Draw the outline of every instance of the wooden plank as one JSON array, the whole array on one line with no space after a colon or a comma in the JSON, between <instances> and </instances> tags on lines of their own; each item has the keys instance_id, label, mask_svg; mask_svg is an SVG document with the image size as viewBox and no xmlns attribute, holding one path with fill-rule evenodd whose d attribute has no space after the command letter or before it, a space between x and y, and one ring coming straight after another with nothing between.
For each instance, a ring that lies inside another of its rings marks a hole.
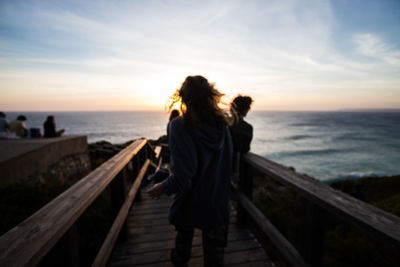
<instances>
[{"instance_id":1,"label":"wooden plank","mask_svg":"<svg viewBox=\"0 0 400 267\"><path fill-rule=\"evenodd\" d=\"M293 245L277 230L274 226L258 209L245 195L234 188L236 194L240 203L263 233L268 236L272 243L276 246L279 251L289 263L293 266L297 266L302 267L309 266L304 260Z\"/></svg>"},{"instance_id":2,"label":"wooden plank","mask_svg":"<svg viewBox=\"0 0 400 267\"><path fill-rule=\"evenodd\" d=\"M169 207L170 206L170 202L168 202L158 201L157 205L154 204L148 201L143 200L143 203L141 202L142 205L138 206L137 205L137 210L142 210L151 209L155 207L156 208L165 208L167 210ZM143 197L144 199L145 195L145 193Z\"/></svg>"},{"instance_id":3,"label":"wooden plank","mask_svg":"<svg viewBox=\"0 0 400 267\"><path fill-rule=\"evenodd\" d=\"M67 232L65 236L66 238L67 245L67 249L65 252L68 264L67 266L72 267L79 267L80 265L80 258L79 243L79 239L78 228L76 224L76 222Z\"/></svg>"},{"instance_id":4,"label":"wooden plank","mask_svg":"<svg viewBox=\"0 0 400 267\"><path fill-rule=\"evenodd\" d=\"M166 233L166 232L174 229L175 228L171 225L167 224L165 225L149 225L145 226L137 227L131 225L128 229L130 234L146 234L153 233L162 234Z\"/></svg>"},{"instance_id":5,"label":"wooden plank","mask_svg":"<svg viewBox=\"0 0 400 267\"><path fill-rule=\"evenodd\" d=\"M133 214L136 215L132 218L129 218L129 220L139 222L144 222L157 219L166 219L168 216L168 208L164 208L162 209L156 209L160 212L152 213L139 213L133 212ZM155 208L154 210L156 210Z\"/></svg>"},{"instance_id":6,"label":"wooden plank","mask_svg":"<svg viewBox=\"0 0 400 267\"><path fill-rule=\"evenodd\" d=\"M124 180L125 180L123 176L126 169L125 167L113 180L110 184L111 197L112 209L112 213L113 217L116 217L120 209L120 208L125 200L126 194L126 188L127 186Z\"/></svg>"},{"instance_id":7,"label":"wooden plank","mask_svg":"<svg viewBox=\"0 0 400 267\"><path fill-rule=\"evenodd\" d=\"M170 238L162 240L156 239L150 242L144 242L124 243L124 245L117 248L115 250L113 253L113 258L118 258L126 256L131 255L160 250L171 248L175 245L175 233L172 235L170 235ZM229 233L230 238L229 239L229 243L227 251L241 250L244 243L250 243L253 248L261 246L256 242L254 237L248 234L248 230L246 234L238 234L233 232ZM193 243L193 247L200 246L202 245L201 237L201 233L194 236ZM172 233L175 231L171 228L163 232L169 231Z\"/></svg>"},{"instance_id":8,"label":"wooden plank","mask_svg":"<svg viewBox=\"0 0 400 267\"><path fill-rule=\"evenodd\" d=\"M150 224L157 225L164 225L169 223L168 219L166 217L164 218L153 219L145 220L141 220L135 221L135 225L136 227L140 227L145 226ZM129 223L131 223L131 219L129 219Z\"/></svg>"},{"instance_id":9,"label":"wooden plank","mask_svg":"<svg viewBox=\"0 0 400 267\"><path fill-rule=\"evenodd\" d=\"M130 235L128 239L118 244L114 250L112 257L109 263L110 266L172 266L169 256L171 248L174 248L176 232L174 228L167 220L167 208L164 207L171 205L171 197L162 196L158 201L153 200L147 195L143 195L142 202L134 204L131 209L128 227ZM247 264L250 266L269 266L270 261L253 235L246 229L241 229L236 226L236 219L231 217L231 223L229 227L228 241L228 245L225 250L227 262L231 264ZM202 242L201 231L196 228L193 241L193 251L189 266L202 266L203 262L202 257ZM231 216L236 216L236 211L232 210ZM143 204L147 209L141 209Z\"/></svg>"},{"instance_id":10,"label":"wooden plank","mask_svg":"<svg viewBox=\"0 0 400 267\"><path fill-rule=\"evenodd\" d=\"M239 177L238 186L239 189L251 202L253 198L253 172L251 166L249 166L246 162L242 161L240 161ZM237 208L238 212L238 217L237 215L238 224L242 227L247 227L249 222L246 212L240 204Z\"/></svg>"},{"instance_id":11,"label":"wooden plank","mask_svg":"<svg viewBox=\"0 0 400 267\"><path fill-rule=\"evenodd\" d=\"M160 168L163 162L163 157L159 157L158 166L157 164L158 168Z\"/></svg>"},{"instance_id":12,"label":"wooden plank","mask_svg":"<svg viewBox=\"0 0 400 267\"><path fill-rule=\"evenodd\" d=\"M325 236L325 216L326 212L320 207L314 204L307 200L307 202L304 208L304 212L302 230L301 246L300 250L306 261L312 266L322 266L323 260L324 234Z\"/></svg>"},{"instance_id":13,"label":"wooden plank","mask_svg":"<svg viewBox=\"0 0 400 267\"><path fill-rule=\"evenodd\" d=\"M33 266L37 264L88 207L124 167L131 159L137 153L145 146L148 140L145 139L136 141L76 183L56 198L20 224L12 229L4 235L0 237L0 266Z\"/></svg>"},{"instance_id":14,"label":"wooden plank","mask_svg":"<svg viewBox=\"0 0 400 267\"><path fill-rule=\"evenodd\" d=\"M224 264L227 266L244 267L276 267L276 265L270 260L262 260L260 261L256 261L243 263L231 265L229 264Z\"/></svg>"},{"instance_id":15,"label":"wooden plank","mask_svg":"<svg viewBox=\"0 0 400 267\"><path fill-rule=\"evenodd\" d=\"M148 233L138 232L140 233L134 233L130 234L129 239L120 244L126 246L132 246L139 243L149 243L167 240L174 240L176 235L174 228L172 227L167 231L161 234L152 232ZM243 230L233 229L229 231L228 242L232 242L237 240L254 239L254 236L247 230ZM200 234L195 232L195 236Z\"/></svg>"},{"instance_id":16,"label":"wooden plank","mask_svg":"<svg viewBox=\"0 0 400 267\"><path fill-rule=\"evenodd\" d=\"M259 249L250 249L229 253L225 253L224 258L224 266L255 266L260 267L271 266L275 266L262 249L258 248ZM200 247L193 250L193 254L189 262L189 267L202 267L203 265L202 248ZM165 266L171 267L175 266L168 260L164 260L166 261L161 261L155 264L148 264L142 266L150 267L154 267ZM116 266L128 266L130 265L125 265L121 264Z\"/></svg>"},{"instance_id":17,"label":"wooden plank","mask_svg":"<svg viewBox=\"0 0 400 267\"><path fill-rule=\"evenodd\" d=\"M146 200L143 200L143 205L137 206L136 210L134 211L137 211L142 210L140 211L156 208L163 208L167 211L171 204L168 202L158 201L157 205L155 205L152 203ZM144 198L146 194L144 194L143 196ZM154 201L153 199L152 201Z\"/></svg>"},{"instance_id":18,"label":"wooden plank","mask_svg":"<svg viewBox=\"0 0 400 267\"><path fill-rule=\"evenodd\" d=\"M265 253L260 247L260 245L252 240L245 240L247 241L235 242L231 242L225 250L225 262L233 264L244 263L256 260L267 260L268 258ZM169 261L169 257L170 249L174 246L174 242L170 242L168 247L160 250L150 250L140 253L123 255L113 260L110 266L138 266L162 262ZM203 258L203 252L201 238L199 237L192 247L192 254L190 264L194 258Z\"/></svg>"},{"instance_id":19,"label":"wooden plank","mask_svg":"<svg viewBox=\"0 0 400 267\"><path fill-rule=\"evenodd\" d=\"M171 248L174 248L176 233L173 226L169 224L166 219L168 215L165 206L171 202L171 198L163 196L157 201L153 200L147 195L143 195L142 202L134 204L131 209L128 228L130 234L127 240L118 244L114 250L109 266L172 266L169 256ZM270 266L271 262L253 235L246 229L238 228L235 223L236 219L231 218L231 223L229 227L228 241L228 245L225 251L227 265L246 264L249 266ZM196 228L193 241L193 251L189 266L202 266L203 262L202 255L202 242L201 231ZM236 216L236 212L233 210L230 216ZM146 205L146 209L141 209L141 205ZM137 213L139 209L143 213ZM160 204L164 207L159 208ZM165 223L160 224L161 220ZM162 215L158 214L162 211Z\"/></svg>"},{"instance_id":20,"label":"wooden plank","mask_svg":"<svg viewBox=\"0 0 400 267\"><path fill-rule=\"evenodd\" d=\"M154 150L155 154L155 158L156 160L159 159L162 148L161 146L156 146Z\"/></svg>"},{"instance_id":21,"label":"wooden plank","mask_svg":"<svg viewBox=\"0 0 400 267\"><path fill-rule=\"evenodd\" d=\"M157 169L158 167L158 165L151 161L150 164L153 168Z\"/></svg>"},{"instance_id":22,"label":"wooden plank","mask_svg":"<svg viewBox=\"0 0 400 267\"><path fill-rule=\"evenodd\" d=\"M171 204L160 206L150 206L150 204L147 208L139 207L138 208L137 203L134 203L133 207L130 211L130 214L141 215L146 215L154 213L158 213L162 212L164 213L168 213L170 205ZM145 201L146 200L142 201L145 202Z\"/></svg>"},{"instance_id":23,"label":"wooden plank","mask_svg":"<svg viewBox=\"0 0 400 267\"><path fill-rule=\"evenodd\" d=\"M155 239L159 238L163 238L167 236L166 230L167 231L170 229L174 230L174 226L170 225L168 221L164 219L165 220L161 220L157 219L153 221L150 220L145 223L141 223L139 224L137 223L133 220L129 220L129 222L127 226L129 236L130 235L136 235L135 238L140 238L141 241L146 236L142 236L148 234L153 234ZM228 231L231 232L237 232L243 230L236 227L235 222L233 219L230 225L229 224ZM158 234L162 233L166 234L161 237ZM161 221L162 223L159 222Z\"/></svg>"},{"instance_id":24,"label":"wooden plank","mask_svg":"<svg viewBox=\"0 0 400 267\"><path fill-rule=\"evenodd\" d=\"M136 178L134 185L131 188L126 199L119 212L106 238L95 259L92 265L94 267L98 267L106 265L119 234L121 230L133 201L140 186L142 180L145 174L150 163L150 161L148 158Z\"/></svg>"},{"instance_id":25,"label":"wooden plank","mask_svg":"<svg viewBox=\"0 0 400 267\"><path fill-rule=\"evenodd\" d=\"M310 178L292 171L288 168L282 166L253 153L247 153L244 157L245 161L256 169L279 182L284 184L303 195L315 204L328 211L334 213L351 224L355 225L381 239L387 241L400 248L400 218L386 212L367 203L361 201Z\"/></svg>"}]
</instances>

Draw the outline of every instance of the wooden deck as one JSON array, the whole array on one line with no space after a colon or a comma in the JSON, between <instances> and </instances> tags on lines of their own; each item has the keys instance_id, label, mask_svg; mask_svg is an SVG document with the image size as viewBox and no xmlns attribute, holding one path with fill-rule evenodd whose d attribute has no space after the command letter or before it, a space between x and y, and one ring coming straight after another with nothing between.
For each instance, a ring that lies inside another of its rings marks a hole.
<instances>
[{"instance_id":1,"label":"wooden deck","mask_svg":"<svg viewBox=\"0 0 400 267\"><path fill-rule=\"evenodd\" d=\"M144 193L142 193L142 200L133 204L127 219L127 224L128 234L126 239L118 242L110 259L109 266L144 266L148 267L163 266L173 266L170 260L170 251L174 246L175 234L174 227L169 224L167 219L169 206L171 202L171 198L166 196L161 197L158 201L152 199ZM231 217L231 223L229 227L228 241L228 245L225 250L225 266L274 266L260 245L251 233L246 229L239 229L235 223L236 219L235 217L236 213L233 209ZM193 242L192 256L188 266L203 266L201 232L196 230Z\"/></svg>"}]
</instances>

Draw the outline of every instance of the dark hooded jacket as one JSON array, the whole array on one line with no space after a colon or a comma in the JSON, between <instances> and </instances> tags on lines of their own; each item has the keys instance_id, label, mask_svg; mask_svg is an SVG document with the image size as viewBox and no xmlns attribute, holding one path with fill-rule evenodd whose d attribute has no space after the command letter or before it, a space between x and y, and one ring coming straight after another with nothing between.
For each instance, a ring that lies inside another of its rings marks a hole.
<instances>
[{"instance_id":1,"label":"dark hooded jacket","mask_svg":"<svg viewBox=\"0 0 400 267\"><path fill-rule=\"evenodd\" d=\"M232 172L232 143L229 131L227 127L222 125L216 128L210 127L201 130L190 130L184 126L181 116L173 120L169 125L169 143L171 154L171 175L162 184L164 192L168 195L174 194L174 199L169 214L169 219L172 224L178 225L191 226L203 229L204 228L228 224L229 220L230 205L229 201L230 189L230 184Z\"/></svg>"},{"instance_id":2,"label":"dark hooded jacket","mask_svg":"<svg viewBox=\"0 0 400 267\"><path fill-rule=\"evenodd\" d=\"M232 139L234 151L235 154L239 152L240 153L246 153L250 151L250 144L253 137L253 129L252 125L251 125L245 121L244 120L242 116L240 116L238 120L235 124L230 127L230 131Z\"/></svg>"}]
</instances>

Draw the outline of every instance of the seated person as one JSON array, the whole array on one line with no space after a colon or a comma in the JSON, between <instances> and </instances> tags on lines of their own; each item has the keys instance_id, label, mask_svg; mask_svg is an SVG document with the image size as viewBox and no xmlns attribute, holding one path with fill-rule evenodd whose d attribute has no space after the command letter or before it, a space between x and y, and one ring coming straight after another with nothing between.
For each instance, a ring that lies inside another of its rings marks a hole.
<instances>
[{"instance_id":1,"label":"seated person","mask_svg":"<svg viewBox=\"0 0 400 267\"><path fill-rule=\"evenodd\" d=\"M6 118L6 114L4 112L0 112L0 133L7 133L9 130L9 124Z\"/></svg>"},{"instance_id":2,"label":"seated person","mask_svg":"<svg viewBox=\"0 0 400 267\"><path fill-rule=\"evenodd\" d=\"M25 124L25 121L28 119L23 115L19 115L15 121L10 122L9 127L11 132L15 133L16 136L21 137L28 137L28 134L29 132Z\"/></svg>"},{"instance_id":3,"label":"seated person","mask_svg":"<svg viewBox=\"0 0 400 267\"><path fill-rule=\"evenodd\" d=\"M44 124L44 137L58 137L62 135L65 131L65 129L62 129L58 131L56 131L56 128L55 117L51 115L47 117L47 119Z\"/></svg>"}]
</instances>

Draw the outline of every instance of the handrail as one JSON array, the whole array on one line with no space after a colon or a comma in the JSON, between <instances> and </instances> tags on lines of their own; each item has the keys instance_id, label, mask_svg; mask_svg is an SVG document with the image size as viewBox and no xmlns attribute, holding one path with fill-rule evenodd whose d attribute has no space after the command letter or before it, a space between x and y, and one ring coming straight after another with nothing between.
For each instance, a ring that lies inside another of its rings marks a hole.
<instances>
[{"instance_id":1,"label":"handrail","mask_svg":"<svg viewBox=\"0 0 400 267\"><path fill-rule=\"evenodd\" d=\"M286 185L299 193L313 203L324 209L336 214L350 223L373 234L377 237L390 242L396 246L400 246L400 218L384 211L369 204L361 201L310 178L302 175L253 153L247 153L243 158L246 163L277 181Z\"/></svg>"},{"instance_id":2,"label":"handrail","mask_svg":"<svg viewBox=\"0 0 400 267\"><path fill-rule=\"evenodd\" d=\"M141 183L151 162L148 158L145 163L139 172L138 176L136 177L134 185L131 188L124 203L121 208L106 238L95 259L92 265L94 267L99 267L106 266L108 260L111 254L113 248L116 242L123 225L133 201L139 189Z\"/></svg>"},{"instance_id":3,"label":"handrail","mask_svg":"<svg viewBox=\"0 0 400 267\"><path fill-rule=\"evenodd\" d=\"M34 266L44 257L55 244L71 227L75 222L119 173L125 168L130 161L147 143L147 139L141 139L136 141L76 183L27 219L0 237L0 266Z\"/></svg>"},{"instance_id":4,"label":"handrail","mask_svg":"<svg viewBox=\"0 0 400 267\"><path fill-rule=\"evenodd\" d=\"M302 257L296 249L276 228L262 213L244 194L237 189L235 185L232 185L231 187L238 201L243 207L247 212L257 226L273 243L277 248L279 252L283 255L292 266L305 267L309 267Z\"/></svg>"}]
</instances>

